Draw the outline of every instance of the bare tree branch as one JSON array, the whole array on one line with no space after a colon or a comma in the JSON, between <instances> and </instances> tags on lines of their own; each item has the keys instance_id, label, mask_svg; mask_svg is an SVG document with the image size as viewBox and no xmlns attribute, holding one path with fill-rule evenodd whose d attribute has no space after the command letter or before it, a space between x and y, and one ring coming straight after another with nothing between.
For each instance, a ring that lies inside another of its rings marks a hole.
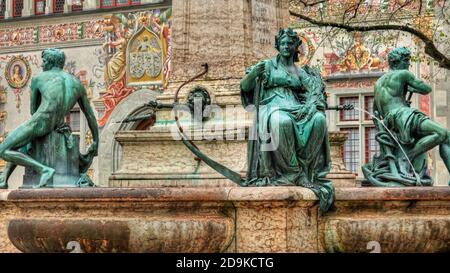
<instances>
[{"instance_id":1,"label":"bare tree branch","mask_svg":"<svg viewBox=\"0 0 450 273\"><path fill-rule=\"evenodd\" d=\"M298 0L298 2L302 3L305 7L309 7L317 5L323 3L328 1L326 0L320 0L310 3L307 2L309 1L302 0Z\"/></svg>"},{"instance_id":2,"label":"bare tree branch","mask_svg":"<svg viewBox=\"0 0 450 273\"><path fill-rule=\"evenodd\" d=\"M425 53L435 60L439 65L441 67L450 70L450 59L441 52L436 46L432 39L419 30L406 25L387 24L383 25L376 25L358 26L349 24L333 22L322 21L316 20L307 16L298 13L291 10L289 15L299 18L319 27L332 27L342 29L348 32L367 32L385 30L396 30L409 33L420 39L424 43L424 47Z\"/></svg>"}]
</instances>

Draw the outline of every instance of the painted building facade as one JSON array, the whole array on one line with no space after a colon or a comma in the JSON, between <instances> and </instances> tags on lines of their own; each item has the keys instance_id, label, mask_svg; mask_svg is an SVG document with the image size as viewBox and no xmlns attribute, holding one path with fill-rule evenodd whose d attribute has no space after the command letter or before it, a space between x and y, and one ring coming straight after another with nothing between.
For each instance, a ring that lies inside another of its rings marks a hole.
<instances>
[{"instance_id":1,"label":"painted building facade","mask_svg":"<svg viewBox=\"0 0 450 273\"><path fill-rule=\"evenodd\" d=\"M0 22L0 53L1 65L0 88L2 96L2 106L1 133L2 137L29 118L30 83L32 75L41 72L41 50L48 47L56 47L62 49L66 56L65 70L79 78L83 84L96 113L100 127L104 126L114 108L126 96L140 88L148 88L152 90L162 90L166 87L170 72L170 37L171 3L167 1L89 1L67 3L63 1L32 1L4 1L9 8L3 9L3 17ZM91 137L85 118L77 105L66 118L66 122L71 126L73 132L80 135L80 148L83 152L90 143ZM19 186L23 172L20 168L11 178L12 186ZM89 173L94 177L98 174L95 166Z\"/></svg>"},{"instance_id":2,"label":"painted building facade","mask_svg":"<svg viewBox=\"0 0 450 273\"><path fill-rule=\"evenodd\" d=\"M357 33L351 37L331 37L316 28L297 24L296 20L286 21L288 17L271 10L274 0L255 0L251 1L197 0L102 0L98 1L30 0L3 0L1 5L0 34L0 133L2 137L29 118L29 91L30 77L40 72L41 50L48 47L59 47L67 54L65 70L77 76L84 84L96 113L101 132L100 154L89 173L99 185L109 186L109 178L120 166L121 148L113 138L116 130L149 129L152 124L117 125L131 105L142 105L149 100L158 98L169 102L176 88L185 80L194 75L198 64L206 61L212 65L211 75L204 84L213 95L213 101L222 107L233 104L239 106L239 80L247 66L262 58L270 57L274 50L266 50L273 47L273 32L284 24L279 22L282 18L297 30L303 42L301 64L320 65L326 79L330 105L350 103L362 111L328 112L329 129L336 131L349 131L348 139L342 149L342 155L348 169L362 177L360 166L369 160L379 150L374 138L375 131L370 116L374 82L388 69L386 57L390 49L397 45L403 45L415 48L414 40L407 36L385 44L389 39L378 40L376 35ZM450 96L446 90L450 85L450 76L444 70L432 79L433 93L428 96L413 96L413 105L428 114L431 118L448 127L450 123ZM91 140L86 121L77 107L66 118L73 131L80 135L81 150L85 150ZM446 185L449 177L435 150L429 154L435 184ZM435 72L433 67L417 61L411 68L414 73L425 78ZM11 187L19 187L23 170L18 170L11 179ZM259 21L267 12L276 14L274 21ZM251 33L241 29L246 24L252 27ZM132 115L147 113L143 107ZM287 9L286 1L280 1L279 5ZM195 24L195 32L189 28ZM239 12L249 14L242 17ZM250 42L258 46L249 47Z\"/></svg>"}]
</instances>

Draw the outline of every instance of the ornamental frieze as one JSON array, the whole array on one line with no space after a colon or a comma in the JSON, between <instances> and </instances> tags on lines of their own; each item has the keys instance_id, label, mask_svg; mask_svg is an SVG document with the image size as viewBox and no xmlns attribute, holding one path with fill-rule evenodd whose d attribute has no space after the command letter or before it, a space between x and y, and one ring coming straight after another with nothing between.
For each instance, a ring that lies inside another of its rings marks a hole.
<instances>
[{"instance_id":1,"label":"ornamental frieze","mask_svg":"<svg viewBox=\"0 0 450 273\"><path fill-rule=\"evenodd\" d=\"M93 19L88 21L68 23L58 24L52 24L37 26L14 28L6 28L0 29L0 48L20 46L29 46L55 43L58 42L64 42L100 39L105 36L103 19Z\"/></svg>"}]
</instances>

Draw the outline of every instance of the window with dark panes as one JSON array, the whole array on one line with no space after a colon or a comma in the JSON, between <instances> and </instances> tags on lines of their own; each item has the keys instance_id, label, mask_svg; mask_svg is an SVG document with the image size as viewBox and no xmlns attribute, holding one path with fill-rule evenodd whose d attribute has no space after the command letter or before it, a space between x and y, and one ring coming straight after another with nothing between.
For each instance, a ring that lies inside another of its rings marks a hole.
<instances>
[{"instance_id":1,"label":"window with dark panes","mask_svg":"<svg viewBox=\"0 0 450 273\"><path fill-rule=\"evenodd\" d=\"M340 111L340 120L343 121L357 121L359 118L359 111L355 109L351 110L345 111ZM354 106L355 108L359 108L359 98L357 97L341 97L340 99L340 103L341 105L346 104L350 104Z\"/></svg>"},{"instance_id":2,"label":"window with dark panes","mask_svg":"<svg viewBox=\"0 0 450 273\"><path fill-rule=\"evenodd\" d=\"M53 13L63 13L64 11L65 0L53 0Z\"/></svg>"},{"instance_id":3,"label":"window with dark panes","mask_svg":"<svg viewBox=\"0 0 450 273\"><path fill-rule=\"evenodd\" d=\"M73 11L71 12L76 12L84 10L83 9L83 5L72 5L71 10Z\"/></svg>"},{"instance_id":4,"label":"window with dark panes","mask_svg":"<svg viewBox=\"0 0 450 273\"><path fill-rule=\"evenodd\" d=\"M359 128L340 128L341 131L348 131L348 137L342 148L342 155L345 165L347 169L354 173L358 173L360 153L360 149L359 147L360 143Z\"/></svg>"},{"instance_id":5,"label":"window with dark panes","mask_svg":"<svg viewBox=\"0 0 450 273\"><path fill-rule=\"evenodd\" d=\"M0 5L0 18L4 18L5 13L6 9L6 0L1 0Z\"/></svg>"},{"instance_id":6,"label":"window with dark panes","mask_svg":"<svg viewBox=\"0 0 450 273\"><path fill-rule=\"evenodd\" d=\"M374 96L364 96L364 100L365 112L365 119L367 120L371 120L372 118L372 116L367 113L368 111L371 114L373 114L373 108L374 100Z\"/></svg>"},{"instance_id":7,"label":"window with dark panes","mask_svg":"<svg viewBox=\"0 0 450 273\"><path fill-rule=\"evenodd\" d=\"M24 4L24 0L13 0L13 17L20 17L22 16L22 12Z\"/></svg>"},{"instance_id":8,"label":"window with dark panes","mask_svg":"<svg viewBox=\"0 0 450 273\"><path fill-rule=\"evenodd\" d=\"M66 122L70 127L72 131L73 132L78 133L76 132L80 132L80 127L81 117L80 110L78 109L74 109L69 112L71 113L66 116Z\"/></svg>"},{"instance_id":9,"label":"window with dark panes","mask_svg":"<svg viewBox=\"0 0 450 273\"><path fill-rule=\"evenodd\" d=\"M373 156L374 156L380 153L380 149L379 144L376 140L375 138L377 131L375 127L366 127L365 130L365 159L366 163L367 163L373 160Z\"/></svg>"},{"instance_id":10,"label":"window with dark panes","mask_svg":"<svg viewBox=\"0 0 450 273\"><path fill-rule=\"evenodd\" d=\"M79 4L75 4L73 3L71 7L72 12L76 12L84 10L83 9L83 2L79 2Z\"/></svg>"},{"instance_id":11,"label":"window with dark panes","mask_svg":"<svg viewBox=\"0 0 450 273\"><path fill-rule=\"evenodd\" d=\"M116 0L116 6L125 6L130 4L130 1L128 0Z\"/></svg>"},{"instance_id":12,"label":"window with dark panes","mask_svg":"<svg viewBox=\"0 0 450 273\"><path fill-rule=\"evenodd\" d=\"M342 157L347 169L362 176L361 169L361 164L364 164L372 160L373 156L379 154L379 145L375 138L377 132L372 121L374 98L373 93L361 93L359 94L343 96L338 97L339 104L350 104L357 108L362 108L369 113L363 112L357 109L350 111L341 111L338 115L338 121L337 128L341 131L349 131L348 138L342 148Z\"/></svg>"}]
</instances>

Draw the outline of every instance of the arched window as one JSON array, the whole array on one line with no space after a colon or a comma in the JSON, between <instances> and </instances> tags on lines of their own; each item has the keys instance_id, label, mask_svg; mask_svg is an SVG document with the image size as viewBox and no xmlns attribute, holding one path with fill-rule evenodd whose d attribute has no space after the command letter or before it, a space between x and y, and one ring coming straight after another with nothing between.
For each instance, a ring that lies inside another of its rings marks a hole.
<instances>
[{"instance_id":1,"label":"arched window","mask_svg":"<svg viewBox=\"0 0 450 273\"><path fill-rule=\"evenodd\" d=\"M22 16L22 12L24 4L23 0L13 0L13 17L20 17Z\"/></svg>"},{"instance_id":2,"label":"arched window","mask_svg":"<svg viewBox=\"0 0 450 273\"><path fill-rule=\"evenodd\" d=\"M35 15L40 15L45 14L46 2L46 0L34 0L34 7Z\"/></svg>"}]
</instances>

